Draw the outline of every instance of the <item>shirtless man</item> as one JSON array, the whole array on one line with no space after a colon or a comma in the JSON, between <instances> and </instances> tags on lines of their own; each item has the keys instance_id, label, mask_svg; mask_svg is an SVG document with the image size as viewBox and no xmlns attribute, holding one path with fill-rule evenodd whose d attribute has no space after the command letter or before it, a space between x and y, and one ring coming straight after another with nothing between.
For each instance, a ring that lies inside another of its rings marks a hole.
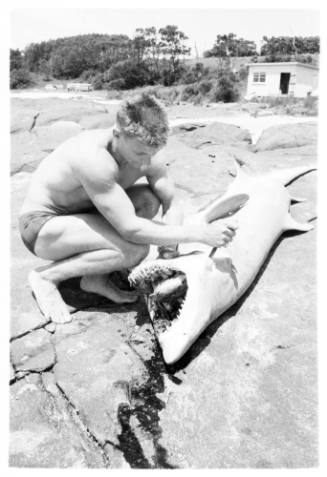
<instances>
[{"instance_id":1,"label":"shirtless man","mask_svg":"<svg viewBox=\"0 0 327 477\"><path fill-rule=\"evenodd\" d=\"M167 141L168 133L168 122L166 113L160 104L151 96L144 94L123 103L117 114L116 124L111 129L86 131L66 141L42 161L32 178L19 220L22 239L29 250L37 256L53 263L30 272L29 282L42 313L48 318L59 323L70 321L70 314L58 290L58 285L61 281L78 276L82 277L80 286L84 290L102 295L117 303L131 302L137 299L136 293L118 290L110 280L109 274L114 271L130 268L141 262L148 253L150 244L161 246L162 252L171 252L179 243L200 242L216 247L224 245L233 238L236 226L230 221L217 221L210 224L197 220L187 225L182 224L180 212L175 203L173 185L168 177L165 165L157 154ZM162 205L162 222L152 220ZM147 178L148 184L134 184L143 175Z\"/></svg>"}]
</instances>

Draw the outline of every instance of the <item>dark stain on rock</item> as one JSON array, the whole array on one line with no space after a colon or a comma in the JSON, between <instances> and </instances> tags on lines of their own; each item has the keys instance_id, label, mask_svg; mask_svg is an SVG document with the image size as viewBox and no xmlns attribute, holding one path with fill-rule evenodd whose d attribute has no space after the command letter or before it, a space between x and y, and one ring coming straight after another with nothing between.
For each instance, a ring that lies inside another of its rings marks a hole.
<instances>
[{"instance_id":1,"label":"dark stain on rock","mask_svg":"<svg viewBox=\"0 0 327 477\"><path fill-rule=\"evenodd\" d=\"M129 383L129 406L125 403L121 403L118 408L117 415L118 420L121 426L121 433L117 436L119 443L119 447L125 458L132 468L166 468L170 469L177 468L168 462L167 450L159 443L162 435L162 430L160 424L159 412L165 408L165 403L162 399L158 397L158 393L163 393L165 388L164 376L167 372L166 366L162 359L161 352L153 336L148 336L146 327L149 323L149 318L140 316L148 313L144 307L137 315L138 330L139 336L129 340L128 344L141 360L145 368L145 372L141 379L132 379ZM151 441L154 451L151 463L145 456L142 447L133 429L131 421L131 416L135 417L139 424L139 429L146 439ZM144 338L146 339L147 349L147 357L150 348L151 353L151 357L147 359L142 358L142 348L137 349L138 343L142 343L144 347ZM182 382L178 378L172 377L174 383L179 384Z\"/></svg>"},{"instance_id":2,"label":"dark stain on rock","mask_svg":"<svg viewBox=\"0 0 327 477\"><path fill-rule=\"evenodd\" d=\"M118 420L121 426L121 433L117 436L119 443L119 448L123 454L126 461L130 464L132 468L151 468L151 465L145 457L141 446L134 432L131 427L130 423L130 419L133 412L127 404L121 403L118 408L117 414Z\"/></svg>"}]
</instances>

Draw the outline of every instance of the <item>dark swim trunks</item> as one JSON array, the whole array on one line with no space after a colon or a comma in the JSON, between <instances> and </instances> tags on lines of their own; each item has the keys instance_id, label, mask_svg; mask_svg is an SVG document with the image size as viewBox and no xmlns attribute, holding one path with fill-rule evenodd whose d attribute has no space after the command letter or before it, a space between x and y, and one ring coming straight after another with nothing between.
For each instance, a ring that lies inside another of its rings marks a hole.
<instances>
[{"instance_id":1,"label":"dark swim trunks","mask_svg":"<svg viewBox=\"0 0 327 477\"><path fill-rule=\"evenodd\" d=\"M22 239L24 243L28 250L35 254L34 248L39 232L45 223L52 218L58 216L58 213L54 213L46 211L34 211L22 214L19 218L19 228Z\"/></svg>"}]
</instances>

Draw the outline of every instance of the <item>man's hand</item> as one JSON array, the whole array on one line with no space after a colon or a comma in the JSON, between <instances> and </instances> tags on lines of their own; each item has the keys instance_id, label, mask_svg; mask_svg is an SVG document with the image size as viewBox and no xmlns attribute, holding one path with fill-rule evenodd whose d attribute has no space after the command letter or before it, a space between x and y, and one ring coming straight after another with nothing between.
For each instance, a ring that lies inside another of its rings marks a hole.
<instances>
[{"instance_id":1,"label":"man's hand","mask_svg":"<svg viewBox=\"0 0 327 477\"><path fill-rule=\"evenodd\" d=\"M221 247L225 246L235 237L236 231L238 227L236 219L227 219L225 220L219 220L209 223L211 224L204 223L202 226L202 230L200 230L200 234L202 239L201 241L206 244L212 247Z\"/></svg>"}]
</instances>

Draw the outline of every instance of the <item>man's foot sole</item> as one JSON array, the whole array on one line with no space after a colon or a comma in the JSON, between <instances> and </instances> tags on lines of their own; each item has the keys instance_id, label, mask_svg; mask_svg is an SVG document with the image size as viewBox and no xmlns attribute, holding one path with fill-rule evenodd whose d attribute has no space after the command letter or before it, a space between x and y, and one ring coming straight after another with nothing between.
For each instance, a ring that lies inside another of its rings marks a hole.
<instances>
[{"instance_id":1,"label":"man's foot sole","mask_svg":"<svg viewBox=\"0 0 327 477\"><path fill-rule=\"evenodd\" d=\"M43 278L40 273L33 271L29 275L28 280L33 292L34 296L42 314L48 319L49 319L56 323L66 323L72 320L71 316L56 286L51 282Z\"/></svg>"}]
</instances>

